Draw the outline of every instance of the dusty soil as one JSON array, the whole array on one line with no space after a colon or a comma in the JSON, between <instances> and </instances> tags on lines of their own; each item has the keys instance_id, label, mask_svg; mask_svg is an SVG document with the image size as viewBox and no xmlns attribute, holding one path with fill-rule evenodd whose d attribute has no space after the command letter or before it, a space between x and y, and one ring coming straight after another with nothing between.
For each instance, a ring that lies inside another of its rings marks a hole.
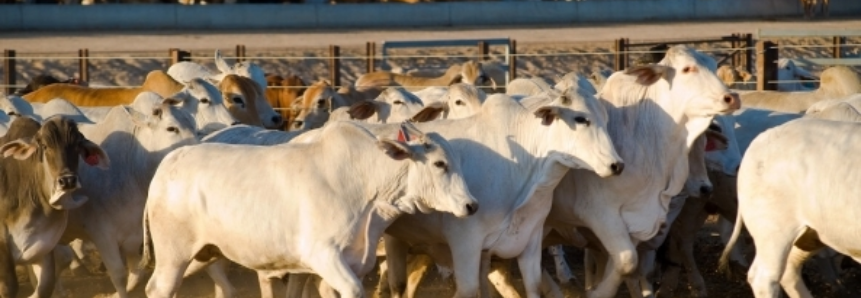
<instances>
[{"instance_id":1,"label":"dusty soil","mask_svg":"<svg viewBox=\"0 0 861 298\"><path fill-rule=\"evenodd\" d=\"M517 59L518 75L524 77L542 77L552 81L570 71L586 73L602 69L612 69L612 39L629 36L632 42L651 40L673 40L687 38L717 37L737 32L754 33L759 28L808 29L840 29L861 27L860 20L810 21L779 21L719 22L700 23L603 25L584 27L485 29L453 29L378 31L262 32L178 32L134 33L0 33L0 45L18 50L18 57L33 57L17 61L16 73L20 84L38 74L47 73L63 78L77 75L77 60L62 57L75 56L77 48L89 48L91 52L91 82L103 85L139 85L148 71L167 68L167 49L173 47L192 50L195 60L213 67L211 57L214 49L220 48L230 57L234 44L245 44L251 60L261 65L267 72L283 74L294 73L309 82L330 76L326 57L328 44L342 44L342 72L344 84L352 83L365 70L364 47L364 41L419 39L453 39L507 36L519 40L518 53L531 54ZM712 297L753 297L742 275L731 281L716 271L716 265L722 246L713 227L708 226L699 233L695 249ZM390 55L424 56L390 59L386 67L403 72L439 72L451 64L471 59L476 53L475 48L436 48L391 51ZM114 292L107 275L72 276L67 272L62 280L70 297L95 297ZM816 297L861 297L861 270L851 266L843 275L848 291L844 293L831 293L814 268L805 269L805 276ZM781 48L780 57L830 57L830 37L779 39L780 45L801 46ZM213 297L213 283L204 273L184 280L179 298ZM431 274L419 291L419 298L451 297L454 287L453 281ZM256 274L248 270L236 267L231 272L231 279L240 290L240 297L259 297ZM579 279L583 281L582 252L572 247L569 251L569 261ZM850 38L845 49L849 56L861 57L861 38ZM720 58L729 44L694 44ZM502 61L501 48L492 47L491 66ZM378 280L375 275L365 279L366 290L370 293ZM28 284L23 283L18 297L25 297L33 291ZM145 297L141 289L137 289L131 297ZM629 297L623 286L616 297ZM632 54L632 62L640 58L643 54Z\"/></svg>"}]
</instances>

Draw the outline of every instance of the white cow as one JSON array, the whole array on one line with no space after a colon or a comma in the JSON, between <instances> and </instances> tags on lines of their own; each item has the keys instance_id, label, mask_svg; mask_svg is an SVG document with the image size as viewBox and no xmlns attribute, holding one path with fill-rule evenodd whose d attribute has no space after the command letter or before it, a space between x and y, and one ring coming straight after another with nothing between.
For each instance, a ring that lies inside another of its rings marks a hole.
<instances>
[{"instance_id":1,"label":"white cow","mask_svg":"<svg viewBox=\"0 0 861 298\"><path fill-rule=\"evenodd\" d=\"M31 116L31 117L35 115L33 108L29 102L20 97L16 95L9 95L0 97L0 108L4 113L10 117L21 116Z\"/></svg>"},{"instance_id":2,"label":"white cow","mask_svg":"<svg viewBox=\"0 0 861 298\"><path fill-rule=\"evenodd\" d=\"M204 136L215 131L229 126L238 123L224 105L221 94L216 87L200 78L195 78L188 82L181 91L171 96L171 103L193 116L200 136ZM114 107L79 107L63 99L58 98L45 103L33 103L33 109L40 119L55 115L63 115L69 117L81 123L94 123L102 121ZM158 94L151 92L141 92L129 106L138 111L147 112L160 105L163 100Z\"/></svg>"},{"instance_id":3,"label":"white cow","mask_svg":"<svg viewBox=\"0 0 861 298\"><path fill-rule=\"evenodd\" d=\"M763 109L768 109L781 112L798 113L803 112L816 103L822 101L840 99L856 93L861 93L861 75L850 68L845 66L834 66L823 71L821 75L820 85L818 89L811 91L796 91L792 92L770 91L739 92L744 106Z\"/></svg>"},{"instance_id":4,"label":"white cow","mask_svg":"<svg viewBox=\"0 0 861 298\"><path fill-rule=\"evenodd\" d=\"M611 144L603 135L604 113L593 95L572 87L566 95L550 94L524 99L520 103L504 95L491 95L477 114L468 118L420 123L423 129L439 132L448 138L463 156L466 179L471 191L483 206L477 215L465 220L456 220L448 216L420 215L403 217L387 230L386 249L390 285L393 293L403 293L406 284L405 265L407 246L424 244L448 246L453 258L458 297L471 297L479 292L479 261L483 251L505 258L518 258L521 270L529 297L537 297L541 275L540 266L540 251L543 220L550 207L550 192L568 168L586 168L604 177L620 173L623 167ZM391 131L393 126L380 127Z\"/></svg>"},{"instance_id":5,"label":"white cow","mask_svg":"<svg viewBox=\"0 0 861 298\"><path fill-rule=\"evenodd\" d=\"M778 61L778 81L784 81L778 83L778 91L782 91L786 92L793 91L808 91L812 88L806 88L801 81L812 80L817 80L817 77L806 70L795 65L795 64L791 59L785 58L780 58Z\"/></svg>"},{"instance_id":6,"label":"white cow","mask_svg":"<svg viewBox=\"0 0 861 298\"><path fill-rule=\"evenodd\" d=\"M419 97L403 89L391 87L384 90L376 99L369 101L364 101L348 106L338 108L331 112L328 121L347 120L353 120L371 123L397 123L411 119L419 114L424 109L424 105ZM305 119L297 119L307 123L313 117L318 114L323 115L326 113L315 113L313 112L308 114ZM434 119L439 116L439 111L429 118L417 120L421 122Z\"/></svg>"},{"instance_id":7,"label":"white cow","mask_svg":"<svg viewBox=\"0 0 861 298\"><path fill-rule=\"evenodd\" d=\"M98 144L112 157L113 165L109 171L94 171L84 168L80 169L84 186L80 194L89 197L88 204L70 213L65 239L79 238L93 242L97 248L119 297L127 297L127 291L135 287L140 272L134 271L131 280L127 282L126 259L135 264L140 255L140 247L143 237L140 230L148 186L156 168L166 154L176 148L197 142L195 123L189 114L172 105L169 99L166 102L145 113L123 106L114 107L105 119L93 125L80 125L81 132L89 139ZM89 188L86 183L94 183Z\"/></svg>"},{"instance_id":8,"label":"white cow","mask_svg":"<svg viewBox=\"0 0 861 298\"><path fill-rule=\"evenodd\" d=\"M197 78L202 78L213 82L217 85L226 76L231 74L249 78L253 80L258 85L259 97L265 99L265 92L267 84L263 70L257 65L248 61L237 63L231 68L222 56L219 50L215 50L215 64L220 73L213 73L207 68L199 64L191 62L181 62L174 64L168 69L167 74L177 81L185 83ZM264 127L271 128L276 128L281 126L283 120L280 114L275 111L268 100L259 100L255 102L258 115Z\"/></svg>"},{"instance_id":9,"label":"white cow","mask_svg":"<svg viewBox=\"0 0 861 298\"><path fill-rule=\"evenodd\" d=\"M343 297L362 297L364 292L359 278L373 269L377 244L385 229L401 215L438 210L462 218L475 213L479 206L466 187L458 156L445 139L434 133L423 133L403 126L397 133L398 141L377 137L355 123L339 122L321 128L319 141L306 144L290 144L276 147L217 144L206 144L180 149L168 156L158 170L151 186L145 221L146 239L145 259L155 254L156 270L147 287L148 297L173 297L186 268L193 259L200 261L223 257L265 274L268 278L281 278L290 273L315 273ZM271 175L238 175L250 179L236 184L236 172L255 172L273 164L286 163L306 174L305 179L286 179L276 171ZM205 180L195 179L193 173L201 170L212 174ZM214 170L226 166L234 169L232 173ZM250 226L263 227L250 234L246 228Z\"/></svg>"},{"instance_id":10,"label":"white cow","mask_svg":"<svg viewBox=\"0 0 861 298\"><path fill-rule=\"evenodd\" d=\"M859 110L861 110L861 93L857 94L853 94L849 96L837 99L831 100L826 100L818 102L810 106L805 112L805 114L814 114L830 107L841 103L845 103L850 105Z\"/></svg>"},{"instance_id":11,"label":"white cow","mask_svg":"<svg viewBox=\"0 0 861 298\"><path fill-rule=\"evenodd\" d=\"M738 238L744 223L756 244L756 256L748 273L748 280L756 297L780 297L780 286L792 297L813 297L801 279L801 268L804 261L826 246L858 260L861 255L856 248L860 245L857 237L859 230L851 224L857 222L858 207L857 200L857 170L861 165L861 160L846 157L861 149L861 124L857 123L814 119L799 119L762 133L751 144L742 162L738 177L739 213L730 243L721 257L721 268L726 269L728 251Z\"/></svg>"},{"instance_id":12,"label":"white cow","mask_svg":"<svg viewBox=\"0 0 861 298\"><path fill-rule=\"evenodd\" d=\"M610 256L610 263L600 283L588 293L589 297L613 297L624 276L633 273L638 263L635 247L637 243L651 239L666 220L668 206L672 197L680 192L688 176L689 167L687 159L676 157L686 155L697 136L704 132L715 115L729 113L739 108L739 101L714 74L716 64L713 59L684 46L676 46L669 49L666 56L659 64L635 68L611 76L598 95L604 101L610 116L608 130L624 159L636 166L632 172L625 171L618 179L601 179L590 172L575 170L569 172L554 192L554 206L547 219L548 226L561 230L583 227L591 229Z\"/></svg>"},{"instance_id":13,"label":"white cow","mask_svg":"<svg viewBox=\"0 0 861 298\"><path fill-rule=\"evenodd\" d=\"M518 78L511 81L506 87L506 95L515 95L530 96L545 92L552 89L552 88L544 79L540 78Z\"/></svg>"}]
</instances>

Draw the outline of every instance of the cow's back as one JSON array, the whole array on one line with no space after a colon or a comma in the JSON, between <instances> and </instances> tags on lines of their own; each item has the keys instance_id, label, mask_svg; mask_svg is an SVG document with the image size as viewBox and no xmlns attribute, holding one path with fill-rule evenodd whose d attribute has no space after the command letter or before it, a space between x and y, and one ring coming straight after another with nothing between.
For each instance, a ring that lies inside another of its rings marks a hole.
<instances>
[{"instance_id":1,"label":"cow's back","mask_svg":"<svg viewBox=\"0 0 861 298\"><path fill-rule=\"evenodd\" d=\"M77 106L113 106L132 103L138 94L142 92L142 88L90 88L67 84L53 84L40 89L24 96L27 101L45 103L56 98L62 98Z\"/></svg>"},{"instance_id":2,"label":"cow's back","mask_svg":"<svg viewBox=\"0 0 861 298\"><path fill-rule=\"evenodd\" d=\"M815 119L798 119L763 133L752 142L741 165L738 178L738 191L742 214L751 209L768 208L770 214L777 214L783 218L768 218L791 226L798 225L807 226L818 232L820 239L828 245L845 254L851 253L841 248L861 246L857 236L861 231L853 224L861 212L860 198L857 194L858 172L861 167L861 159L853 158L855 153L861 151L861 124ZM854 251L855 257L861 256L860 252ZM744 217L745 221L758 219Z\"/></svg>"}]
</instances>

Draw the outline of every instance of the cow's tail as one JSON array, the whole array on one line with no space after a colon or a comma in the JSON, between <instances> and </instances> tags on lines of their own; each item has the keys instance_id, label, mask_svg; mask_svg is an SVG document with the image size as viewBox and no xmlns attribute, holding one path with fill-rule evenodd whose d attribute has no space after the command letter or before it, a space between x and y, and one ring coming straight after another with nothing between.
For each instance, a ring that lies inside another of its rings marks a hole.
<instances>
[{"instance_id":1,"label":"cow's tail","mask_svg":"<svg viewBox=\"0 0 861 298\"><path fill-rule=\"evenodd\" d=\"M143 233L142 256L141 261L138 268L145 269L152 266L154 262L154 249L152 243L149 226L148 213L145 206L143 217Z\"/></svg>"},{"instance_id":2,"label":"cow's tail","mask_svg":"<svg viewBox=\"0 0 861 298\"><path fill-rule=\"evenodd\" d=\"M743 218L741 212L739 212L736 217L736 220L733 232L723 251L719 260L719 264L718 271L724 273L730 279L732 275L732 271L729 267L729 260L730 254L738 239L741 233L743 226Z\"/></svg>"}]
</instances>

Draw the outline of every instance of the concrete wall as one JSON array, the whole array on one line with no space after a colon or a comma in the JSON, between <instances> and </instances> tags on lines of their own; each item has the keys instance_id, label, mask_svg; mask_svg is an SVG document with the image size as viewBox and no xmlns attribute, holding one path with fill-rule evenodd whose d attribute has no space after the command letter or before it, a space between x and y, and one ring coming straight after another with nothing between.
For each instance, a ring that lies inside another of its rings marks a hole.
<instances>
[{"instance_id":1,"label":"concrete wall","mask_svg":"<svg viewBox=\"0 0 861 298\"><path fill-rule=\"evenodd\" d=\"M187 6L179 5L106 5L78 6L38 5L0 5L0 30L28 31L35 30L152 30L227 29L330 29L471 26L494 26L572 24L614 22L671 21L675 20L801 17L802 11L799 0L589 0L574 2L556 1L463 2L429 3L412 5L391 3L326 5L322 4L281 5L277 4ZM836 16L861 16L861 0L846 1L831 1L831 15Z\"/></svg>"}]
</instances>

